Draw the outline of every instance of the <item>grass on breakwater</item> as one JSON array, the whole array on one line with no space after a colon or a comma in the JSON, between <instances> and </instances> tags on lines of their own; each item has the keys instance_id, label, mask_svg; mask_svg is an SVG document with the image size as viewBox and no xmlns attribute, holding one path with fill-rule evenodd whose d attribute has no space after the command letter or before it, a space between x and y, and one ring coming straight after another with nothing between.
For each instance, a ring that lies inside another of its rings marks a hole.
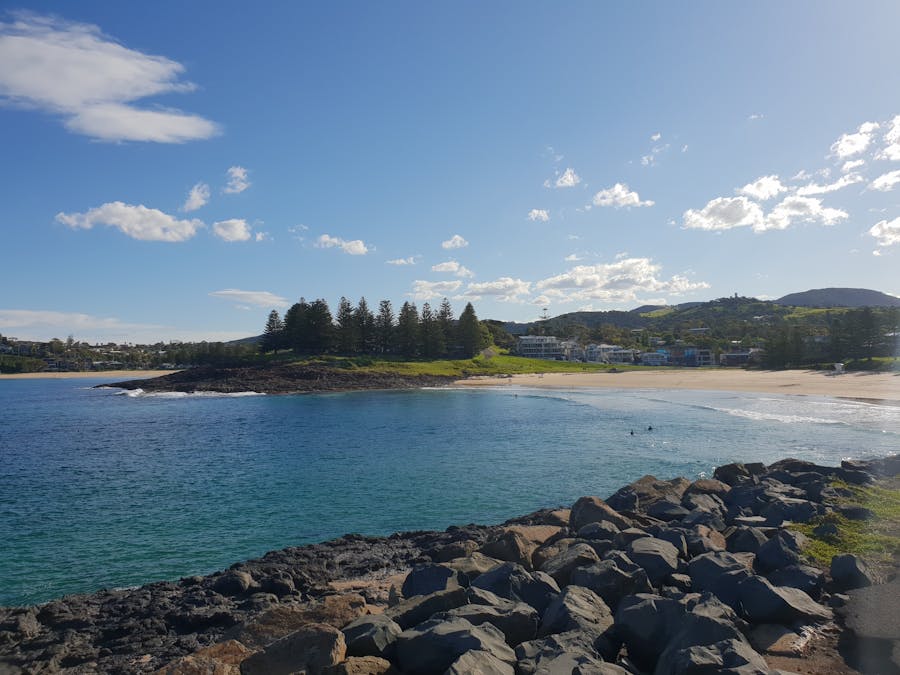
<instances>
[{"instance_id":1,"label":"grass on breakwater","mask_svg":"<svg viewBox=\"0 0 900 675\"><path fill-rule=\"evenodd\" d=\"M814 519L807 524L794 524L791 528L808 536L810 541L804 552L817 562L827 568L833 556L844 553L855 554L876 565L890 565L900 554L900 476L896 476L883 483L865 487L848 484L837 479L831 483L844 496L841 500L842 505L862 506L874 514L873 518L866 520L851 520L836 512ZM838 531L835 535L825 536L818 535L814 532L817 526L829 523L835 525Z\"/></svg>"}]
</instances>

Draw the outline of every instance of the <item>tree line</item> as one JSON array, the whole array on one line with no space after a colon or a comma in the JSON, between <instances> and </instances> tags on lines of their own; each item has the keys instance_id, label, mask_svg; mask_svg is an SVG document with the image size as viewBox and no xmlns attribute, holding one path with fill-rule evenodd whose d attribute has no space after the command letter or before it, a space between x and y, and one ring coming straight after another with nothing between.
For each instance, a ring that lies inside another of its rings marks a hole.
<instances>
[{"instance_id":1,"label":"tree line","mask_svg":"<svg viewBox=\"0 0 900 675\"><path fill-rule=\"evenodd\" d=\"M323 298L309 302L302 298L288 309L282 317L273 309L268 316L259 347L263 353L289 349L299 354L386 355L431 359L452 357L471 358L492 342L490 326L478 320L473 305L469 302L456 320L449 302L445 297L438 308L433 308L427 301L419 310L414 302L404 302L396 316L390 300L381 300L376 311L371 310L364 296L355 306L345 297L341 297L335 316Z\"/></svg>"}]
</instances>

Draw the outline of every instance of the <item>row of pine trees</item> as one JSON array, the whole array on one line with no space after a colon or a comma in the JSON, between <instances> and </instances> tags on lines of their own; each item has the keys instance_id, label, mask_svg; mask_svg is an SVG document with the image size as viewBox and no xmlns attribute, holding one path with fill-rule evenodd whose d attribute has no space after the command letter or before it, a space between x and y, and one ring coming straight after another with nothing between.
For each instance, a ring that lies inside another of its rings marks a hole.
<instances>
[{"instance_id":1,"label":"row of pine trees","mask_svg":"<svg viewBox=\"0 0 900 675\"><path fill-rule=\"evenodd\" d=\"M405 301L396 317L390 300L382 300L374 313L362 297L355 307L343 296L334 317L324 298L308 302L303 298L288 309L282 318L275 309L270 312L260 344L260 351L265 352L289 349L299 354L393 355L414 358L472 357L491 343L490 331L478 320L472 304L468 303L457 321L447 298L435 311L427 301L419 312L415 303Z\"/></svg>"}]
</instances>

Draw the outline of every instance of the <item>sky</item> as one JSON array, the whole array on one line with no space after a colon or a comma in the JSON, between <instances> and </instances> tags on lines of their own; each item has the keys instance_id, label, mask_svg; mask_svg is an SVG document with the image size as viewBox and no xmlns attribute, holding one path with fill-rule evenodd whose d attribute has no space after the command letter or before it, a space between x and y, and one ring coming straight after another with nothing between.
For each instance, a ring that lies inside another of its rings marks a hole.
<instances>
[{"instance_id":1,"label":"sky","mask_svg":"<svg viewBox=\"0 0 900 675\"><path fill-rule=\"evenodd\" d=\"M84 1L0 4L0 334L23 339L66 338L88 341L226 340L259 334L271 309L282 311L301 298L326 298L334 311L340 298L439 304L447 296L457 313L471 300L480 318L525 321L575 310L631 309L640 305L702 301L737 294L767 299L818 287L862 287L900 295L900 2L764 1L751 3L693 2L237 2L221 1L129 3Z\"/></svg>"}]
</instances>

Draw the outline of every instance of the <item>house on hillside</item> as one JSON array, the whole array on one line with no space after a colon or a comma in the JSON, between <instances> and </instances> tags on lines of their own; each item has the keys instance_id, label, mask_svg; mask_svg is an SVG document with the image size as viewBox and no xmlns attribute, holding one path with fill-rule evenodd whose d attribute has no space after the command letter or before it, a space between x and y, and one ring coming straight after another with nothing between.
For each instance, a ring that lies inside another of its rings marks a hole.
<instances>
[{"instance_id":1,"label":"house on hillside","mask_svg":"<svg viewBox=\"0 0 900 675\"><path fill-rule=\"evenodd\" d=\"M556 360L565 358L565 353L561 342L556 336L519 336L516 349L518 355L524 357Z\"/></svg>"}]
</instances>

